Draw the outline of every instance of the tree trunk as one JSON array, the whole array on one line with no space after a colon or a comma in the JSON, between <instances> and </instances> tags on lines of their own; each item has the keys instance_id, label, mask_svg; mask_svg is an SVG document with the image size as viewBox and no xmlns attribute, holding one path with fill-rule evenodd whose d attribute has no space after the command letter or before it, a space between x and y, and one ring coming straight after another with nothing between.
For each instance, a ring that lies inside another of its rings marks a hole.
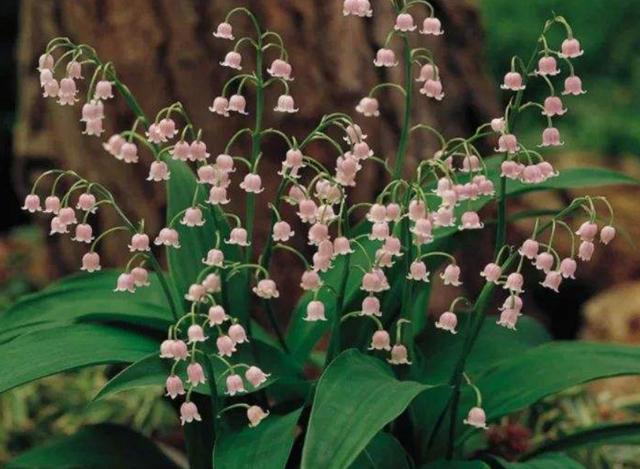
<instances>
[{"instance_id":1,"label":"tree trunk","mask_svg":"<svg viewBox=\"0 0 640 469\"><path fill-rule=\"evenodd\" d=\"M36 69L37 60L49 40L57 36L67 36L76 42L93 45L102 59L114 63L120 78L129 86L149 116L174 101L183 102L196 126L201 128L210 152L217 155L235 130L252 123L252 116L225 119L211 114L207 108L231 74L218 65L230 45L210 34L236 1L108 0L23 0L18 51L19 101L15 139L19 192L25 194L37 174L49 166L71 169L110 188L123 208L135 220L144 217L149 231L153 236L163 224L163 184L144 182L150 161L145 154L140 165L125 165L115 160L101 148L102 139L81 135L80 108L59 107L53 100L41 98ZM245 2L269 29L282 33L296 77L290 90L300 108L299 114L283 116L269 111L281 90L268 90L266 124L301 138L312 129L323 114L338 111L355 114L354 105L380 80L402 81L400 68L380 70L371 62L393 24L394 16L390 2L375 2L373 18L364 19L342 16L342 1L288 0L265 2L254 0ZM446 34L441 37L414 36L420 44L433 49L447 95L441 103L416 94L413 121L429 123L449 137L466 135L499 111L493 84L482 67L482 33L477 9L464 0L442 0L433 2ZM393 158L398 138L402 109L401 97L389 88L380 93L382 115L378 120L356 117L370 137L368 141L379 156ZM266 203L275 190L275 176L286 150L279 139L266 137L261 170L268 190L258 210L257 231L258 244L266 237L268 211ZM385 176L378 165L368 164L359 177L356 197L371 199L380 189ZM77 270L81 249L64 238L55 238L52 245L61 271ZM121 98L107 104L106 137L131 125L132 117ZM437 147L433 137L421 132L411 142L408 168L433 154ZM103 257L114 265L126 263L127 253L121 238L114 237L102 245ZM334 168L335 150L322 146L312 146L307 152ZM104 209L95 222L101 230L116 223L115 215ZM250 24L240 21L233 25L236 32L249 31ZM236 154L248 154L249 142L243 140ZM241 49L246 66L251 62L248 49ZM250 109L254 100L249 89L248 101ZM415 17L421 23L423 11ZM240 209L241 201L231 207Z\"/></svg>"}]
</instances>

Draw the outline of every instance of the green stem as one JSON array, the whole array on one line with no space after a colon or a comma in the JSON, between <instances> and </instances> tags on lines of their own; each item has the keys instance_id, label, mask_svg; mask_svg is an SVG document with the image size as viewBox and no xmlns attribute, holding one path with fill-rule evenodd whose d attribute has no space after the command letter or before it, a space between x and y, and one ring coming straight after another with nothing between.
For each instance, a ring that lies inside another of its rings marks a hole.
<instances>
[{"instance_id":1,"label":"green stem","mask_svg":"<svg viewBox=\"0 0 640 469\"><path fill-rule=\"evenodd\" d=\"M406 34L403 39L404 65L404 81L405 99L403 123L394 166L393 177L395 179L401 178L408 145L408 139L410 131L410 126L413 83L412 76L412 72L411 49Z\"/></svg>"}]
</instances>

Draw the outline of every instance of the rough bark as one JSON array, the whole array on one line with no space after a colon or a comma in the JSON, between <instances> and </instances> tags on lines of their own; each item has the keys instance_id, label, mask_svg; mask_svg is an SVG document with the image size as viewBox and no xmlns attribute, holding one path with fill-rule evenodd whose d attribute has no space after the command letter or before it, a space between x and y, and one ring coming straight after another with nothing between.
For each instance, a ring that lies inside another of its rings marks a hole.
<instances>
[{"instance_id":1,"label":"rough bark","mask_svg":"<svg viewBox=\"0 0 640 469\"><path fill-rule=\"evenodd\" d=\"M150 116L169 103L178 100L184 103L197 126L204 129L204 138L213 154L221 149L234 130L252 122L236 117L226 120L215 117L206 109L230 74L216 63L223 57L229 43L212 38L211 31L236 1L106 0L24 0L22 5L18 51L19 101L15 141L18 192L24 193L37 173L49 166L73 169L110 187L133 220L144 217L151 232L160 228L163 216L161 185L143 182L149 160L134 166L119 164L102 150L100 139L81 135L78 108L61 107L41 97L35 65L46 43L55 36L69 36L73 41L92 44L103 59L113 61L121 78L127 83ZM267 28L283 33L295 74L292 91L301 109L298 115L281 117L267 111L266 123L302 137L324 113L340 110L352 113L355 103L380 79L400 80L399 70L379 71L371 63L394 19L389 2L376 2L376 16L366 20L342 17L340 0L321 2L309 0L261 2L254 0L245 3L259 15ZM447 34L439 38L420 37L420 42L434 49L448 97L440 104L416 94L417 104L414 119L434 124L449 136L465 134L495 112L497 101L482 67L482 34L476 9L463 0L434 2ZM384 110L381 120L363 122L372 146L381 155L393 155L401 116L401 100L390 90L380 95ZM130 125L131 116L121 99L108 105L107 136ZM264 174L274 174L285 150L279 140L265 140ZM61 270L70 270L78 264L78 251L67 241L53 241ZM377 191L384 176L378 168L370 167L362 176L359 195L364 197ZM410 166L434 150L433 141L421 134L412 142ZM103 244L105 256L113 264L122 262L126 254L116 238ZM328 148L314 147L309 151L332 166L335 156ZM116 220L106 210L96 220L100 227L110 226ZM270 90L266 103L273 103L280 90ZM243 142L238 153L247 152L248 142ZM266 230L266 223L257 223L258 229ZM237 30L250 27L239 24ZM251 63L247 51L245 61ZM267 180L268 189L275 190Z\"/></svg>"}]
</instances>

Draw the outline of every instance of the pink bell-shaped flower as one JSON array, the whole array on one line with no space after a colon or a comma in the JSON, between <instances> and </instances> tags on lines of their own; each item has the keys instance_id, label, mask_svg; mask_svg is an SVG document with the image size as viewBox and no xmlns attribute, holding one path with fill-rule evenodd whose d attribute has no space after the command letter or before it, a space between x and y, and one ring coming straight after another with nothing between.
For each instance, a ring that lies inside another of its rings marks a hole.
<instances>
[{"instance_id":1,"label":"pink bell-shaped flower","mask_svg":"<svg viewBox=\"0 0 640 469\"><path fill-rule=\"evenodd\" d=\"M423 22L423 26L419 33L429 35L434 35L436 36L444 34L441 26L441 22L438 18L432 17L427 17Z\"/></svg>"},{"instance_id":2,"label":"pink bell-shaped flower","mask_svg":"<svg viewBox=\"0 0 640 469\"><path fill-rule=\"evenodd\" d=\"M170 172L166 163L162 161L155 161L151 163L147 180L157 182L169 180Z\"/></svg>"},{"instance_id":3,"label":"pink bell-shaped flower","mask_svg":"<svg viewBox=\"0 0 640 469\"><path fill-rule=\"evenodd\" d=\"M505 90L517 91L525 89L525 85L523 83L523 79L521 74L514 71L512 71L505 74L503 83L500 87Z\"/></svg>"},{"instance_id":4,"label":"pink bell-shaped flower","mask_svg":"<svg viewBox=\"0 0 640 469\"><path fill-rule=\"evenodd\" d=\"M94 239L92 232L92 227L88 224L81 223L77 225L75 231L75 236L71 239L78 242L91 243Z\"/></svg>"},{"instance_id":5,"label":"pink bell-shaped flower","mask_svg":"<svg viewBox=\"0 0 640 469\"><path fill-rule=\"evenodd\" d=\"M273 110L277 112L292 113L298 112L299 109L295 107L295 103L293 97L287 94L283 94L278 98L277 105Z\"/></svg>"},{"instance_id":6,"label":"pink bell-shaped flower","mask_svg":"<svg viewBox=\"0 0 640 469\"><path fill-rule=\"evenodd\" d=\"M269 411L265 412L262 408L256 405L253 405L247 408L247 418L249 422L249 427L253 428L260 424L260 422L266 418L269 414Z\"/></svg>"},{"instance_id":7,"label":"pink bell-shaped flower","mask_svg":"<svg viewBox=\"0 0 640 469\"><path fill-rule=\"evenodd\" d=\"M395 67L398 63L394 52L392 49L382 48L377 51L376 55L376 59L374 61L374 65L378 67Z\"/></svg>"},{"instance_id":8,"label":"pink bell-shaped flower","mask_svg":"<svg viewBox=\"0 0 640 469\"><path fill-rule=\"evenodd\" d=\"M314 299L313 301L309 302L306 309L306 315L304 319L306 321L314 322L315 321L326 321L327 319L325 315L325 307L323 303Z\"/></svg>"},{"instance_id":9,"label":"pink bell-shaped flower","mask_svg":"<svg viewBox=\"0 0 640 469\"><path fill-rule=\"evenodd\" d=\"M137 146L133 143L129 142L124 142L120 148L120 150L116 158L125 162L129 164L137 163L139 159Z\"/></svg>"},{"instance_id":10,"label":"pink bell-shaped flower","mask_svg":"<svg viewBox=\"0 0 640 469\"><path fill-rule=\"evenodd\" d=\"M230 96L227 109L229 111L237 112L240 114L247 115L246 108L246 101L245 97L239 94L235 94Z\"/></svg>"},{"instance_id":11,"label":"pink bell-shaped flower","mask_svg":"<svg viewBox=\"0 0 640 469\"><path fill-rule=\"evenodd\" d=\"M211 327L223 324L229 317L226 313L223 307L219 305L214 305L209 308L208 313L209 324Z\"/></svg>"},{"instance_id":12,"label":"pink bell-shaped flower","mask_svg":"<svg viewBox=\"0 0 640 469\"><path fill-rule=\"evenodd\" d=\"M185 393L184 386L182 381L179 376L174 375L170 375L166 380L165 386L167 391L166 396L168 396L172 399L175 399L179 395L184 395Z\"/></svg>"},{"instance_id":13,"label":"pink bell-shaped flower","mask_svg":"<svg viewBox=\"0 0 640 469\"><path fill-rule=\"evenodd\" d=\"M236 351L235 344L229 336L225 335L220 335L216 340L216 346L218 350L218 354L223 357L226 356L231 357Z\"/></svg>"},{"instance_id":14,"label":"pink bell-shaped flower","mask_svg":"<svg viewBox=\"0 0 640 469\"><path fill-rule=\"evenodd\" d=\"M591 260L595 247L593 242L589 241L582 241L579 247L578 254L578 258L583 261L587 262Z\"/></svg>"},{"instance_id":15,"label":"pink bell-shaped flower","mask_svg":"<svg viewBox=\"0 0 640 469\"><path fill-rule=\"evenodd\" d=\"M535 260L534 265L538 270L542 270L546 274L550 272L553 266L555 260L553 256L550 252L543 252L538 254Z\"/></svg>"},{"instance_id":16,"label":"pink bell-shaped flower","mask_svg":"<svg viewBox=\"0 0 640 469\"><path fill-rule=\"evenodd\" d=\"M40 199L38 195L34 194L30 194L25 197L24 205L23 203L22 209L27 211L31 213L34 213L41 210Z\"/></svg>"},{"instance_id":17,"label":"pink bell-shaped flower","mask_svg":"<svg viewBox=\"0 0 640 469\"><path fill-rule=\"evenodd\" d=\"M400 13L396 18L394 29L397 31L405 32L414 31L417 27L414 22L413 18L410 14L406 13Z\"/></svg>"},{"instance_id":18,"label":"pink bell-shaped flower","mask_svg":"<svg viewBox=\"0 0 640 469\"><path fill-rule=\"evenodd\" d=\"M195 387L199 384L203 384L206 383L206 379L205 374L203 368L200 364L196 362L191 362L187 367L187 371L188 381L191 385Z\"/></svg>"},{"instance_id":19,"label":"pink bell-shaped flower","mask_svg":"<svg viewBox=\"0 0 640 469\"><path fill-rule=\"evenodd\" d=\"M180 223L189 227L196 227L203 226L205 223L201 209L198 207L191 207L187 208L182 219Z\"/></svg>"},{"instance_id":20,"label":"pink bell-shaped flower","mask_svg":"<svg viewBox=\"0 0 640 469\"><path fill-rule=\"evenodd\" d=\"M602 228L600 232L600 240L603 244L607 245L608 244L614 239L616 235L616 231L614 227L609 225L607 225Z\"/></svg>"},{"instance_id":21,"label":"pink bell-shaped flower","mask_svg":"<svg viewBox=\"0 0 640 469\"><path fill-rule=\"evenodd\" d=\"M486 429L488 428L486 424L486 417L485 413L483 409L479 407L474 407L470 409L467 418L463 422L468 425L475 427L475 428Z\"/></svg>"},{"instance_id":22,"label":"pink bell-shaped flower","mask_svg":"<svg viewBox=\"0 0 640 469\"><path fill-rule=\"evenodd\" d=\"M558 55L562 58L575 58L581 56L585 52L581 48L580 42L574 38L568 38L563 41L561 45L561 53Z\"/></svg>"},{"instance_id":23,"label":"pink bell-shaped flower","mask_svg":"<svg viewBox=\"0 0 640 469\"><path fill-rule=\"evenodd\" d=\"M368 350L387 350L387 351L391 350L390 339L389 333L384 330L378 330L374 332L372 337L371 344Z\"/></svg>"},{"instance_id":24,"label":"pink bell-shaped flower","mask_svg":"<svg viewBox=\"0 0 640 469\"><path fill-rule=\"evenodd\" d=\"M274 224L273 227L272 239L277 242L286 242L295 234L292 230L290 225L285 221L279 221Z\"/></svg>"},{"instance_id":25,"label":"pink bell-shaped flower","mask_svg":"<svg viewBox=\"0 0 640 469\"><path fill-rule=\"evenodd\" d=\"M209 273L202 282L202 284L207 292L208 293L219 293L221 290L221 280L220 276L216 273Z\"/></svg>"},{"instance_id":26,"label":"pink bell-shaped flower","mask_svg":"<svg viewBox=\"0 0 640 469\"><path fill-rule=\"evenodd\" d=\"M128 247L129 247L130 252L145 252L150 251L149 238L147 234L141 233L137 233L132 236L131 241Z\"/></svg>"},{"instance_id":27,"label":"pink bell-shaped flower","mask_svg":"<svg viewBox=\"0 0 640 469\"><path fill-rule=\"evenodd\" d=\"M513 272L508 275L507 279L503 288L520 294L523 290L522 289L524 283L524 279L522 275L518 272Z\"/></svg>"},{"instance_id":28,"label":"pink bell-shaped flower","mask_svg":"<svg viewBox=\"0 0 640 469\"><path fill-rule=\"evenodd\" d=\"M258 296L265 299L278 298L279 294L276 284L272 279L261 279L258 283L252 290Z\"/></svg>"},{"instance_id":29,"label":"pink bell-shaped flower","mask_svg":"<svg viewBox=\"0 0 640 469\"><path fill-rule=\"evenodd\" d=\"M101 80L97 82L95 90L94 99L105 100L110 99L114 97L112 87L111 81L105 80Z\"/></svg>"},{"instance_id":30,"label":"pink bell-shaped flower","mask_svg":"<svg viewBox=\"0 0 640 469\"><path fill-rule=\"evenodd\" d=\"M139 266L132 269L130 273L134 280L135 287L144 287L150 285L149 278L149 272L144 268Z\"/></svg>"},{"instance_id":31,"label":"pink bell-shaped flower","mask_svg":"<svg viewBox=\"0 0 640 469\"><path fill-rule=\"evenodd\" d=\"M158 235L154 240L154 244L168 246L176 248L180 248L179 238L179 234L175 229L169 228L162 228Z\"/></svg>"},{"instance_id":32,"label":"pink bell-shaped flower","mask_svg":"<svg viewBox=\"0 0 640 469\"><path fill-rule=\"evenodd\" d=\"M546 127L542 134L542 140L541 147L554 146L560 146L564 144L561 140L560 133L558 129L554 127Z\"/></svg>"},{"instance_id":33,"label":"pink bell-shaped flower","mask_svg":"<svg viewBox=\"0 0 640 469\"><path fill-rule=\"evenodd\" d=\"M370 316L374 316L381 317L382 315L380 308L380 302L378 298L371 295L367 295L364 299L361 306L361 315Z\"/></svg>"},{"instance_id":34,"label":"pink bell-shaped flower","mask_svg":"<svg viewBox=\"0 0 640 469\"><path fill-rule=\"evenodd\" d=\"M267 70L270 75L277 78L281 78L285 80L292 80L291 76L292 70L291 65L287 62L281 59L275 59Z\"/></svg>"},{"instance_id":35,"label":"pink bell-shaped flower","mask_svg":"<svg viewBox=\"0 0 640 469\"><path fill-rule=\"evenodd\" d=\"M544 101L544 106L543 104L544 109L542 112L543 115L550 117L556 116L556 115L560 116L566 113L567 111L563 106L562 102L560 98L556 96L548 96Z\"/></svg>"},{"instance_id":36,"label":"pink bell-shaped flower","mask_svg":"<svg viewBox=\"0 0 640 469\"><path fill-rule=\"evenodd\" d=\"M460 268L455 264L448 264L443 273L440 274L440 276L443 280L445 285L459 286L463 283L459 280L460 272Z\"/></svg>"},{"instance_id":37,"label":"pink bell-shaped flower","mask_svg":"<svg viewBox=\"0 0 640 469\"><path fill-rule=\"evenodd\" d=\"M222 267L224 260L224 253L220 250L215 248L208 251L206 258L202 259L202 262L206 265L213 267Z\"/></svg>"},{"instance_id":38,"label":"pink bell-shaped flower","mask_svg":"<svg viewBox=\"0 0 640 469\"><path fill-rule=\"evenodd\" d=\"M422 65L418 78L416 78L416 82L426 82L427 80L434 79L438 76L438 68L434 65L430 63Z\"/></svg>"},{"instance_id":39,"label":"pink bell-shaped flower","mask_svg":"<svg viewBox=\"0 0 640 469\"><path fill-rule=\"evenodd\" d=\"M245 372L245 379L255 388L259 387L261 384L265 383L270 375L266 373L256 366L250 366Z\"/></svg>"},{"instance_id":40,"label":"pink bell-shaped flower","mask_svg":"<svg viewBox=\"0 0 640 469\"><path fill-rule=\"evenodd\" d=\"M103 148L110 154L120 160L120 152L123 146L126 141L120 134L114 134L109 138L107 142L103 143Z\"/></svg>"},{"instance_id":41,"label":"pink bell-shaped flower","mask_svg":"<svg viewBox=\"0 0 640 469\"><path fill-rule=\"evenodd\" d=\"M367 97L363 97L360 101L356 107L356 111L368 117L377 117L380 115L379 108L379 104L377 98Z\"/></svg>"},{"instance_id":42,"label":"pink bell-shaped flower","mask_svg":"<svg viewBox=\"0 0 640 469\"><path fill-rule=\"evenodd\" d=\"M245 247L250 245L247 239L248 237L247 231L243 228L238 227L231 230L229 239L225 241L228 244L233 244Z\"/></svg>"},{"instance_id":43,"label":"pink bell-shaped flower","mask_svg":"<svg viewBox=\"0 0 640 469\"><path fill-rule=\"evenodd\" d=\"M557 63L556 59L552 56L544 56L539 59L538 64L538 68L536 71L537 75L554 76L560 73L560 71L557 67Z\"/></svg>"},{"instance_id":44,"label":"pink bell-shaped flower","mask_svg":"<svg viewBox=\"0 0 640 469\"><path fill-rule=\"evenodd\" d=\"M414 260L410 265L409 272L406 278L410 280L418 281L429 282L429 276L430 274L425 263L422 261Z\"/></svg>"},{"instance_id":45,"label":"pink bell-shaped flower","mask_svg":"<svg viewBox=\"0 0 640 469\"><path fill-rule=\"evenodd\" d=\"M76 206L76 209L91 213L96 213L94 212L98 209L95 207L96 203L96 199L94 195L90 193L86 192L79 196Z\"/></svg>"},{"instance_id":46,"label":"pink bell-shaped flower","mask_svg":"<svg viewBox=\"0 0 640 469\"><path fill-rule=\"evenodd\" d=\"M242 59L241 55L237 52L233 51L229 51L226 55L224 59L220 64L220 65L234 69L238 70L242 69L241 63Z\"/></svg>"},{"instance_id":47,"label":"pink bell-shaped flower","mask_svg":"<svg viewBox=\"0 0 640 469\"><path fill-rule=\"evenodd\" d=\"M521 315L517 309L504 308L502 311L498 320L496 324L511 330L516 330L517 321Z\"/></svg>"},{"instance_id":48,"label":"pink bell-shaped flower","mask_svg":"<svg viewBox=\"0 0 640 469\"><path fill-rule=\"evenodd\" d=\"M439 101L443 99L445 95L443 91L443 87L441 81L437 79L428 79L420 90L420 93L425 95L428 97L433 98Z\"/></svg>"},{"instance_id":49,"label":"pink bell-shaped flower","mask_svg":"<svg viewBox=\"0 0 640 469\"><path fill-rule=\"evenodd\" d=\"M457 333L456 329L457 325L457 316L452 311L447 311L443 313L435 324L435 327L452 333L453 334Z\"/></svg>"},{"instance_id":50,"label":"pink bell-shaped flower","mask_svg":"<svg viewBox=\"0 0 640 469\"><path fill-rule=\"evenodd\" d=\"M123 273L118 276L116 287L114 290L116 292L125 292L135 293L135 285L134 278L128 273Z\"/></svg>"},{"instance_id":51,"label":"pink bell-shaped flower","mask_svg":"<svg viewBox=\"0 0 640 469\"><path fill-rule=\"evenodd\" d=\"M484 268L480 275L485 278L487 282L497 283L500 278L502 274L502 268L495 263L488 263Z\"/></svg>"},{"instance_id":52,"label":"pink bell-shaped flower","mask_svg":"<svg viewBox=\"0 0 640 469\"><path fill-rule=\"evenodd\" d=\"M549 271L546 275L544 281L540 283L543 287L548 288L558 293L558 289L562 281L562 275L560 271Z\"/></svg>"},{"instance_id":53,"label":"pink bell-shaped flower","mask_svg":"<svg viewBox=\"0 0 640 469\"><path fill-rule=\"evenodd\" d=\"M579 228L575 233L580 237L582 241L593 241L596 236L598 232L598 227L596 223L589 221L581 224Z\"/></svg>"},{"instance_id":54,"label":"pink bell-shaped flower","mask_svg":"<svg viewBox=\"0 0 640 469\"><path fill-rule=\"evenodd\" d=\"M502 152L506 152L510 154L517 153L520 149L516 136L512 134L504 134L499 137L498 142L498 147L495 151Z\"/></svg>"},{"instance_id":55,"label":"pink bell-shaped flower","mask_svg":"<svg viewBox=\"0 0 640 469\"><path fill-rule=\"evenodd\" d=\"M392 347L390 357L387 361L391 364L396 365L409 365L412 363L408 359L408 353L407 348L401 344L397 344Z\"/></svg>"},{"instance_id":56,"label":"pink bell-shaped flower","mask_svg":"<svg viewBox=\"0 0 640 469\"><path fill-rule=\"evenodd\" d=\"M180 414L181 424L190 423L194 421L201 421L202 419L199 413L196 405L192 401L187 401L182 404L180 408Z\"/></svg>"},{"instance_id":57,"label":"pink bell-shaped flower","mask_svg":"<svg viewBox=\"0 0 640 469\"><path fill-rule=\"evenodd\" d=\"M579 76L571 75L565 79L564 84L564 91L561 93L564 95L573 95L575 96L587 93L582 89L582 82Z\"/></svg>"},{"instance_id":58,"label":"pink bell-shaped flower","mask_svg":"<svg viewBox=\"0 0 640 469\"><path fill-rule=\"evenodd\" d=\"M205 299L206 289L203 284L195 283L189 286L188 292L183 297L188 301L195 302L199 302Z\"/></svg>"},{"instance_id":59,"label":"pink bell-shaped flower","mask_svg":"<svg viewBox=\"0 0 640 469\"><path fill-rule=\"evenodd\" d=\"M242 325L238 324L234 324L229 327L228 332L229 337L233 340L235 344L239 344L244 343L249 341L245 330Z\"/></svg>"},{"instance_id":60,"label":"pink bell-shaped flower","mask_svg":"<svg viewBox=\"0 0 640 469\"><path fill-rule=\"evenodd\" d=\"M318 273L312 270L307 270L302 274L300 286L303 290L307 291L311 291L316 290L322 286L322 282Z\"/></svg>"},{"instance_id":61,"label":"pink bell-shaped flower","mask_svg":"<svg viewBox=\"0 0 640 469\"><path fill-rule=\"evenodd\" d=\"M577 268L577 264L575 260L571 258L566 258L561 261L560 266L560 271L564 279L568 278L575 279L575 273Z\"/></svg>"},{"instance_id":62,"label":"pink bell-shaped flower","mask_svg":"<svg viewBox=\"0 0 640 469\"><path fill-rule=\"evenodd\" d=\"M537 256L539 249L539 243L532 239L527 239L522 245L518 251L521 255L526 257L529 259L533 259Z\"/></svg>"},{"instance_id":63,"label":"pink bell-shaped flower","mask_svg":"<svg viewBox=\"0 0 640 469\"><path fill-rule=\"evenodd\" d=\"M485 226L480 220L478 213L473 211L469 211L464 213L461 217L461 224L460 229L463 230L477 229L481 229Z\"/></svg>"},{"instance_id":64,"label":"pink bell-shaped flower","mask_svg":"<svg viewBox=\"0 0 640 469\"><path fill-rule=\"evenodd\" d=\"M229 102L227 98L220 96L214 98L212 105L209 107L209 111L214 113L220 115L227 117L230 115L228 111Z\"/></svg>"},{"instance_id":65,"label":"pink bell-shaped flower","mask_svg":"<svg viewBox=\"0 0 640 469\"><path fill-rule=\"evenodd\" d=\"M246 392L243 380L241 376L236 374L230 374L226 379L226 386L227 390L226 392L229 396L233 396L240 393Z\"/></svg>"},{"instance_id":66,"label":"pink bell-shaped flower","mask_svg":"<svg viewBox=\"0 0 640 469\"><path fill-rule=\"evenodd\" d=\"M217 25L216 31L213 34L213 36L218 38L230 40L234 40L233 30L231 24L223 22Z\"/></svg>"},{"instance_id":67,"label":"pink bell-shaped flower","mask_svg":"<svg viewBox=\"0 0 640 469\"><path fill-rule=\"evenodd\" d=\"M81 270L89 272L89 273L101 270L100 259L99 254L93 251L91 251L83 255L82 259L82 263Z\"/></svg>"},{"instance_id":68,"label":"pink bell-shaped flower","mask_svg":"<svg viewBox=\"0 0 640 469\"><path fill-rule=\"evenodd\" d=\"M264 189L262 185L261 177L257 174L253 173L248 173L244 178L243 182L238 186L248 193L253 193L257 194L262 192Z\"/></svg>"}]
</instances>

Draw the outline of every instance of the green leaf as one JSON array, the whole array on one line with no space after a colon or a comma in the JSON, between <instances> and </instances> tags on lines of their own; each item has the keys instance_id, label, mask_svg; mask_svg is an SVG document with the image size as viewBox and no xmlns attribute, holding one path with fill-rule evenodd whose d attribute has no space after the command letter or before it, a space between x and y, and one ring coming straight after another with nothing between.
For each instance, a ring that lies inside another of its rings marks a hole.
<instances>
[{"instance_id":1,"label":"green leaf","mask_svg":"<svg viewBox=\"0 0 640 469\"><path fill-rule=\"evenodd\" d=\"M640 445L640 423L636 422L627 423L600 425L584 429L571 434L561 436L556 439L547 440L530 452L525 458L529 458L541 453L571 450L576 448L605 445Z\"/></svg>"},{"instance_id":2,"label":"green leaf","mask_svg":"<svg viewBox=\"0 0 640 469\"><path fill-rule=\"evenodd\" d=\"M0 385L0 393L17 386L50 375L82 367L110 363L130 363L142 358L158 348L157 342L146 337L128 331L100 325L69 325L34 332L22 335L9 342L0 345Z\"/></svg>"},{"instance_id":3,"label":"green leaf","mask_svg":"<svg viewBox=\"0 0 640 469\"><path fill-rule=\"evenodd\" d=\"M253 338L254 346L243 346L230 360L231 364L240 363L254 363L273 376L259 388L278 387L281 383L283 389L270 390L273 394L277 394L277 401L285 401L287 396L304 397L308 389L308 385L305 381L301 369L294 364L288 356L278 349ZM172 362L161 358L155 349L151 354L140 359L123 370L115 376L99 391L93 400L99 400L114 394L139 387L155 386L160 387L164 386L167 377L171 370ZM226 366L216 359L212 359L215 374L218 378L217 389L219 397L225 396L224 380L219 379L226 370ZM176 373L186 380L186 365L181 365L176 368ZM209 395L210 391L208 386L197 386L193 391Z\"/></svg>"},{"instance_id":4,"label":"green leaf","mask_svg":"<svg viewBox=\"0 0 640 469\"><path fill-rule=\"evenodd\" d=\"M485 317L483 326L468 358L466 370L474 382L479 376L495 367L504 360L511 359L536 346L550 340L548 333L535 319L525 316L519 319L517 332L495 325L495 317ZM448 382L462 350L467 322L461 320L460 332L455 335L436 329L431 322L423 334L419 337L415 348L417 352L411 370L412 379L431 384ZM448 403L451 395L451 389L447 387L438 387L425 391L416 398L409 408L416 435L416 444L420 460L427 459L427 443L439 417ZM448 420L446 420L437 435L431 450L444 448L439 439L447 437Z\"/></svg>"},{"instance_id":5,"label":"green leaf","mask_svg":"<svg viewBox=\"0 0 640 469\"><path fill-rule=\"evenodd\" d=\"M497 457L491 457L491 460L495 462L495 467L502 469L585 469L582 465L573 459L562 453L550 453L525 462L509 462Z\"/></svg>"},{"instance_id":6,"label":"green leaf","mask_svg":"<svg viewBox=\"0 0 640 469\"><path fill-rule=\"evenodd\" d=\"M7 469L30 468L110 468L145 468L171 469L179 467L168 459L152 441L140 434L126 427L113 424L100 424L82 428L75 434L58 440L41 447L30 450L20 455L8 464Z\"/></svg>"},{"instance_id":7,"label":"green leaf","mask_svg":"<svg viewBox=\"0 0 640 469\"><path fill-rule=\"evenodd\" d=\"M352 463L375 435L388 423L400 415L413 399L429 386L409 381L399 381L394 378L387 365L379 359L367 356L355 350L347 350L341 354L332 362L318 381L304 445L301 468L306 469L321 467L326 469L347 467Z\"/></svg>"},{"instance_id":8,"label":"green leaf","mask_svg":"<svg viewBox=\"0 0 640 469\"><path fill-rule=\"evenodd\" d=\"M496 317L488 317L484 319L484 324L468 358L466 371L473 379L495 366L503 360L511 358L533 347L546 342L551 339L544 327L536 319L526 316L519 319L517 332L496 325ZM439 384L448 380L459 357L463 346L467 322L463 320L458 333L454 335L435 328L432 320L427 329L418 339L415 346L420 353L412 367L412 377L421 382L432 384Z\"/></svg>"},{"instance_id":9,"label":"green leaf","mask_svg":"<svg viewBox=\"0 0 640 469\"><path fill-rule=\"evenodd\" d=\"M379 432L374 437L349 468L354 469L410 469L412 466L409 461L409 457L402 446L391 434L384 432Z\"/></svg>"},{"instance_id":10,"label":"green leaf","mask_svg":"<svg viewBox=\"0 0 640 469\"><path fill-rule=\"evenodd\" d=\"M303 408L301 408L285 415L270 415L255 428L251 428L246 425L238 431L232 431L222 432L216 442L213 453L213 466L217 469L274 469L285 468L296 434L296 426Z\"/></svg>"},{"instance_id":11,"label":"green leaf","mask_svg":"<svg viewBox=\"0 0 640 469\"><path fill-rule=\"evenodd\" d=\"M81 321L116 321L166 329L171 320L171 316L157 278L152 273L150 287L136 289L135 294L113 292L119 272L109 270L90 274L82 274L65 278L40 292L23 297L0 316L0 342L4 342L24 333Z\"/></svg>"},{"instance_id":12,"label":"green leaf","mask_svg":"<svg viewBox=\"0 0 640 469\"><path fill-rule=\"evenodd\" d=\"M201 261L215 244L217 235L221 241L220 248L228 260L240 260L240 250L235 246L230 246L222 241L228 237L230 229L226 219L218 207L211 207L206 204L207 195L202 185L197 184L194 173L187 165L180 161L167 161L172 175L167 185L167 224L183 210L196 204L203 205L202 211L205 224L201 227L188 227L179 223L183 216L179 216L174 225L180 236L181 249L167 248L167 254L169 267L178 298L182 299L191 284L195 282L198 275L205 267ZM235 275L223 288L228 297L224 306L230 311L233 304L234 314L245 326L249 319L249 298L244 275Z\"/></svg>"},{"instance_id":13,"label":"green leaf","mask_svg":"<svg viewBox=\"0 0 640 469\"><path fill-rule=\"evenodd\" d=\"M640 348L628 346L583 342L562 342L558 341L538 346L502 363L492 370L480 377L475 383L483 394L483 405L488 419L492 420L524 408L547 396L573 386L601 378L625 375L640 374Z\"/></svg>"},{"instance_id":14,"label":"green leaf","mask_svg":"<svg viewBox=\"0 0 640 469\"><path fill-rule=\"evenodd\" d=\"M171 274L179 298L183 297L191 284L195 282L198 275L204 266L200 261L214 245L216 233L219 229L211 211L207 209L202 209L205 224L201 227L188 227L179 223L183 215L179 215L173 226L179 233L181 249L168 248L168 261ZM205 203L206 197L204 188L198 185L193 171L185 164L179 161L172 160L167 162L170 168L171 176L167 184L167 223L173 220L175 216L189 207ZM223 232L218 233L223 236Z\"/></svg>"}]
</instances>

